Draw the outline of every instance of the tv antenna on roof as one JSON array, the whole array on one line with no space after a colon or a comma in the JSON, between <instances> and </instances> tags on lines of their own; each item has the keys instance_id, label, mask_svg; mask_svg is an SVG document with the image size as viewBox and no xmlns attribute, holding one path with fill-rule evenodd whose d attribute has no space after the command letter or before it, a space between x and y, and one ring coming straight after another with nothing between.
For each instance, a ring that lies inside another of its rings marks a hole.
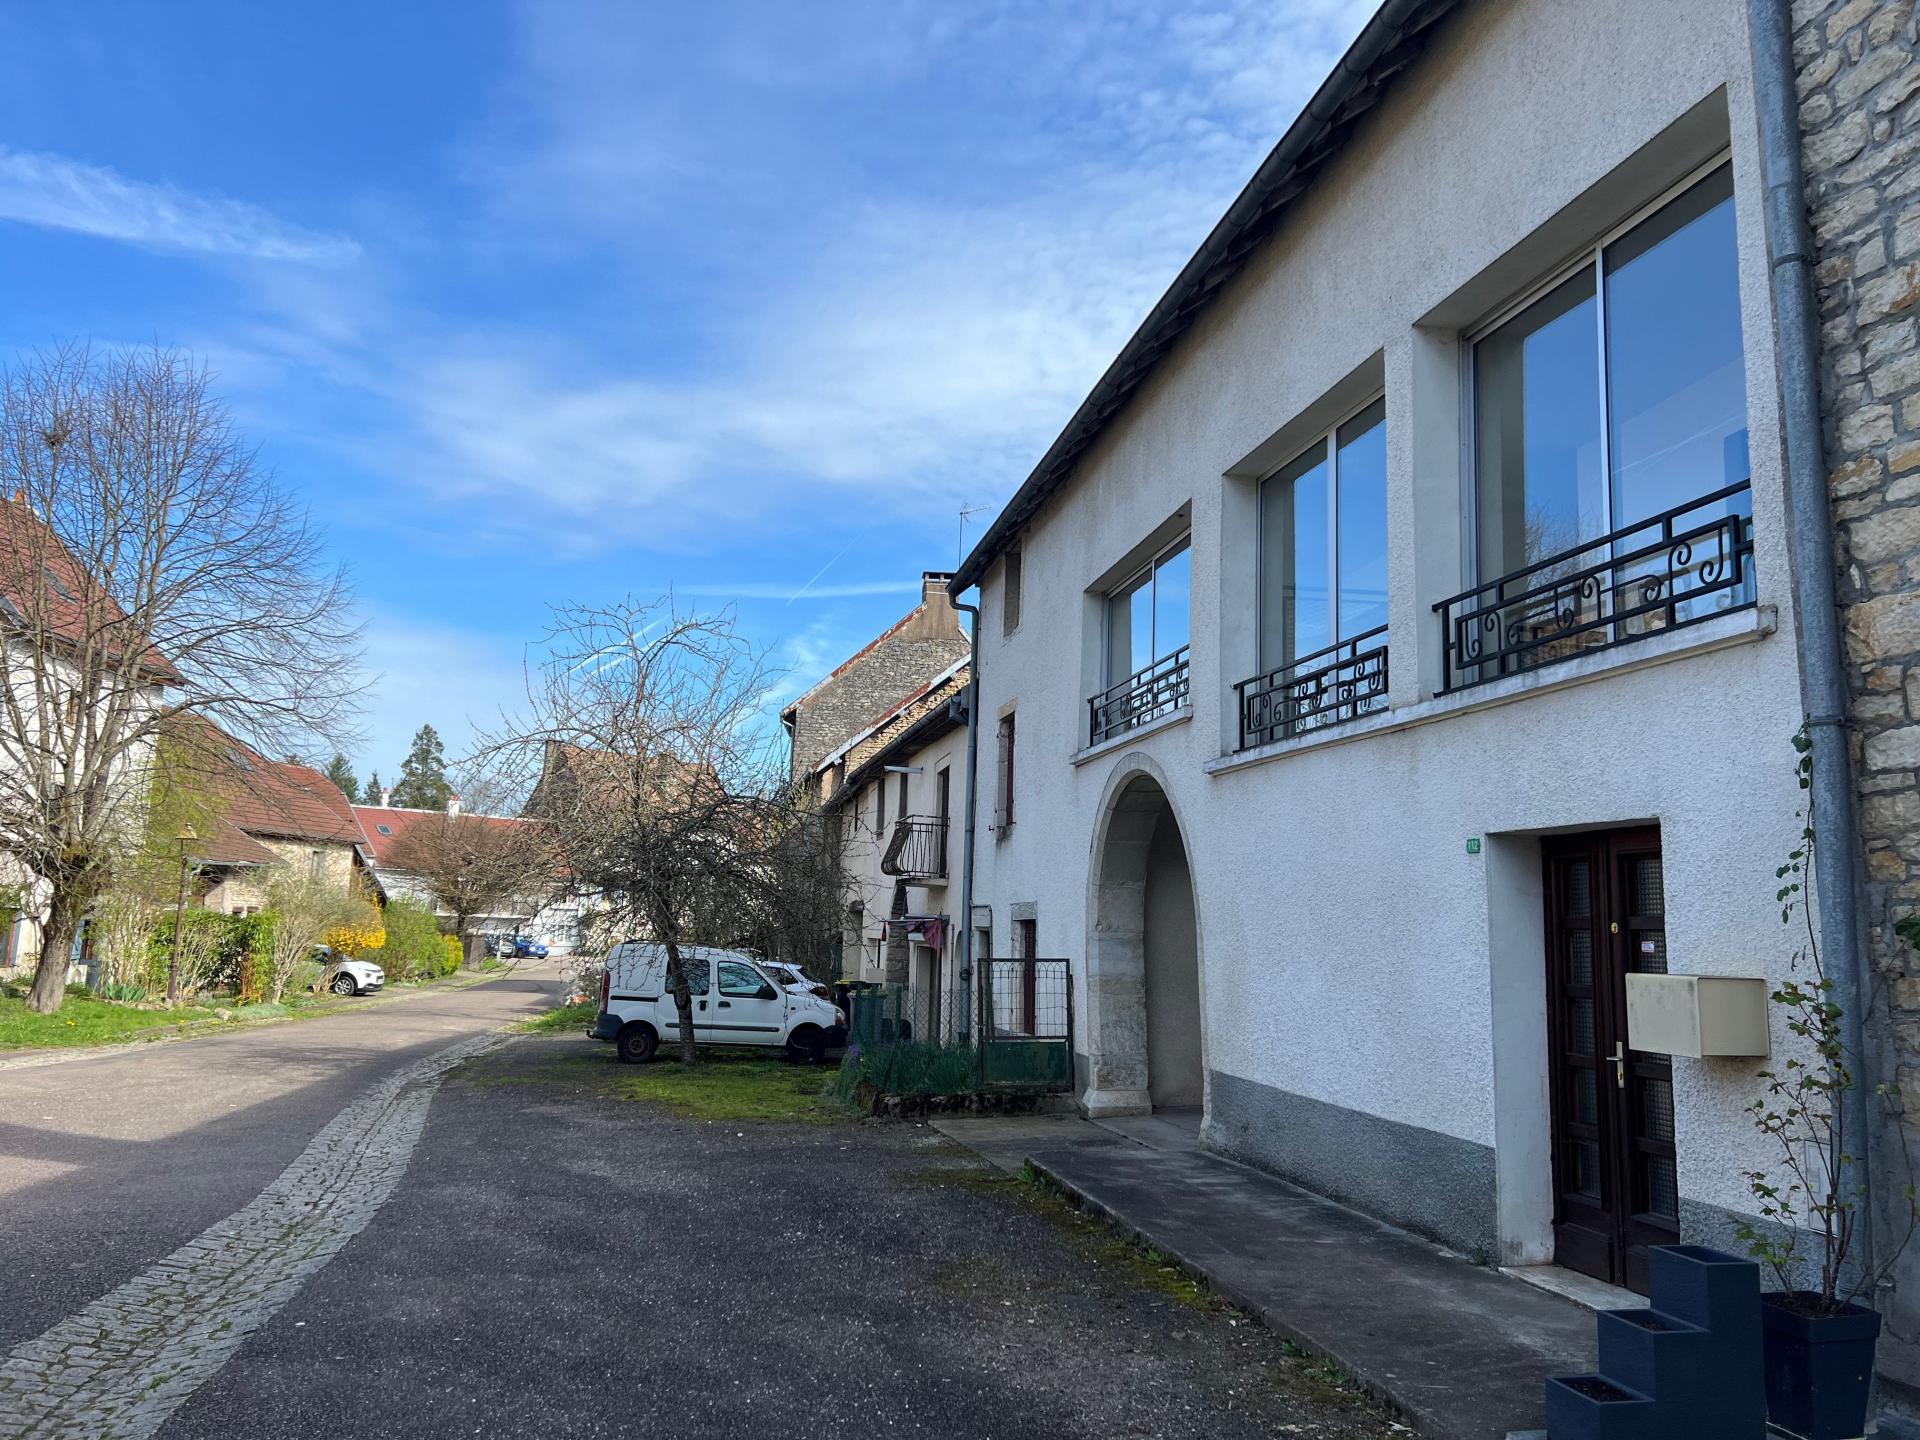
<instances>
[{"instance_id":1,"label":"tv antenna on roof","mask_svg":"<svg viewBox=\"0 0 1920 1440\"><path fill-rule=\"evenodd\" d=\"M994 508L987 505L968 505L963 503L958 510L959 517L958 536L956 550L956 570L964 559L964 534L966 521L974 515L985 512Z\"/></svg>"}]
</instances>

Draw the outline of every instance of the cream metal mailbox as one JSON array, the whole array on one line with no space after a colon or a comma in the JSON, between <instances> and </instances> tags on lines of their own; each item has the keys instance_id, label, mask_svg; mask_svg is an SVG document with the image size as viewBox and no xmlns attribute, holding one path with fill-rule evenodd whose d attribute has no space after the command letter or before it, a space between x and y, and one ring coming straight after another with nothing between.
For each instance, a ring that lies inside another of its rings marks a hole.
<instances>
[{"instance_id":1,"label":"cream metal mailbox","mask_svg":"<svg viewBox=\"0 0 1920 1440\"><path fill-rule=\"evenodd\" d=\"M1628 1047L1636 1051L1692 1057L1767 1057L1770 1053L1767 982L1762 978L1695 975L1628 974L1626 980Z\"/></svg>"}]
</instances>

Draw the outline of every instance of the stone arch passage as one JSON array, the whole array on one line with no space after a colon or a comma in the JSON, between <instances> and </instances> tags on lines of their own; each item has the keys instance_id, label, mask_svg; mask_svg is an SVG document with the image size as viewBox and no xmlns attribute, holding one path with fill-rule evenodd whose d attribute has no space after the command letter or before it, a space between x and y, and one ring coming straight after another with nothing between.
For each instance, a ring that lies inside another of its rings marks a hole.
<instances>
[{"instance_id":1,"label":"stone arch passage","mask_svg":"<svg viewBox=\"0 0 1920 1440\"><path fill-rule=\"evenodd\" d=\"M1164 789L1153 774L1133 773L1113 794L1095 850L1091 888L1088 957L1087 1087L1081 1102L1090 1115L1145 1113L1157 1108L1193 1108L1203 1103L1203 1077L1197 929L1192 880L1184 838Z\"/></svg>"}]
</instances>

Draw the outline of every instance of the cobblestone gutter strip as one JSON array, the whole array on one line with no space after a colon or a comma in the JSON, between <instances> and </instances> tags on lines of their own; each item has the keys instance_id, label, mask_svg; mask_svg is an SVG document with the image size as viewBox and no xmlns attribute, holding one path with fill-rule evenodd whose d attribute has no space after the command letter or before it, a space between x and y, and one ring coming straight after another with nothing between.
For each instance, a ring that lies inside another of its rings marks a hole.
<instances>
[{"instance_id":1,"label":"cobblestone gutter strip","mask_svg":"<svg viewBox=\"0 0 1920 1440\"><path fill-rule=\"evenodd\" d=\"M431 1100L445 1074L459 1063L505 1043L506 1036L488 1033L446 1048L382 1080L333 1119L260 1196L117 1289L9 1353L0 1364L0 1440L61 1436L129 1440L151 1435L373 1217L398 1184L421 1133Z\"/></svg>"}]
</instances>

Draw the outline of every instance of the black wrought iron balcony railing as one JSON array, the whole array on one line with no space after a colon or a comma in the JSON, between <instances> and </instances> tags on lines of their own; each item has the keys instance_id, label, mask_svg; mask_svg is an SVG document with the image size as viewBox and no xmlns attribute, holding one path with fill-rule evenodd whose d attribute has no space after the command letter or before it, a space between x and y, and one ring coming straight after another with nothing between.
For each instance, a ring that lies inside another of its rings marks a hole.
<instances>
[{"instance_id":1,"label":"black wrought iron balcony railing","mask_svg":"<svg viewBox=\"0 0 1920 1440\"><path fill-rule=\"evenodd\" d=\"M1583 656L1699 622L1755 604L1750 482L1741 482L1542 560L1435 604L1444 640L1443 693Z\"/></svg>"},{"instance_id":2,"label":"black wrought iron balcony railing","mask_svg":"<svg viewBox=\"0 0 1920 1440\"><path fill-rule=\"evenodd\" d=\"M1184 646L1089 699L1089 745L1096 744L1186 706L1189 692L1188 648Z\"/></svg>"},{"instance_id":3,"label":"black wrought iron balcony railing","mask_svg":"<svg viewBox=\"0 0 1920 1440\"><path fill-rule=\"evenodd\" d=\"M1387 627L1383 625L1236 684L1239 720L1239 750L1245 750L1339 724L1387 709L1388 665Z\"/></svg>"},{"instance_id":4,"label":"black wrought iron balcony railing","mask_svg":"<svg viewBox=\"0 0 1920 1440\"><path fill-rule=\"evenodd\" d=\"M905 816L897 820L881 861L882 873L899 878L926 880L944 878L948 872L948 820L942 816Z\"/></svg>"}]
</instances>

